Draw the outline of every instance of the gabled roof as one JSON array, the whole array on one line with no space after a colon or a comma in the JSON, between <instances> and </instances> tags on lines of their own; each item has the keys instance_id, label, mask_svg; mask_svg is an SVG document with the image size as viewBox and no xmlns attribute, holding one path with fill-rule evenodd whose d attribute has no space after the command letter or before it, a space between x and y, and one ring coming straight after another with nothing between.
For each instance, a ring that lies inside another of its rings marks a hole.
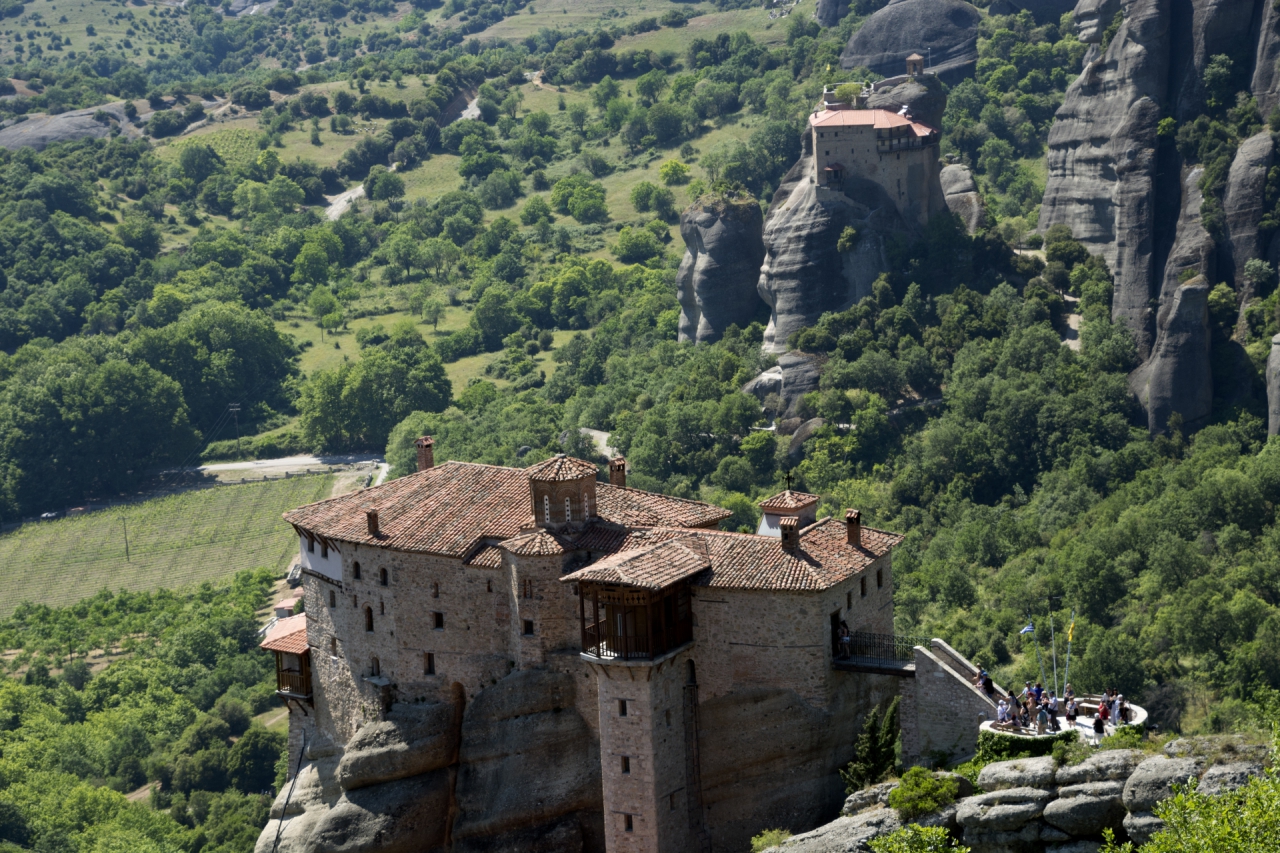
<instances>
[{"instance_id":1,"label":"gabled roof","mask_svg":"<svg viewBox=\"0 0 1280 853\"><path fill-rule=\"evenodd\" d=\"M268 650L292 654L300 654L308 650L306 630L306 614L302 613L279 620L267 634L260 647Z\"/></svg>"},{"instance_id":2,"label":"gabled roof","mask_svg":"<svg viewBox=\"0 0 1280 853\"><path fill-rule=\"evenodd\" d=\"M644 548L619 552L604 558L561 579L565 582L590 581L600 583L617 584L658 591L682 580L690 578L711 567L705 541L697 537L664 542Z\"/></svg>"},{"instance_id":3,"label":"gabled roof","mask_svg":"<svg viewBox=\"0 0 1280 853\"><path fill-rule=\"evenodd\" d=\"M587 477L595 478L599 472L596 466L583 460L561 454L557 455L528 467L525 471L529 479L541 482L552 482L578 480Z\"/></svg>"},{"instance_id":4,"label":"gabled roof","mask_svg":"<svg viewBox=\"0 0 1280 853\"><path fill-rule=\"evenodd\" d=\"M889 129L897 127L908 127L916 136L927 137L938 132L934 128L888 110L880 109L826 109L810 114L809 121L811 128L836 129L847 127L873 127L877 129Z\"/></svg>"},{"instance_id":5,"label":"gabled roof","mask_svg":"<svg viewBox=\"0 0 1280 853\"><path fill-rule=\"evenodd\" d=\"M470 554L488 539L488 545L517 536L535 525L531 505L529 476L521 469L452 461L375 487L304 506L284 514L284 518L300 530L332 540L413 552L422 552L458 557ZM695 527L714 524L732 513L704 503L596 483L596 515L605 521L632 527L650 526ZM379 511L379 535L369 534L366 508Z\"/></svg>"},{"instance_id":6,"label":"gabled roof","mask_svg":"<svg viewBox=\"0 0 1280 853\"><path fill-rule=\"evenodd\" d=\"M866 568L902 541L901 535L864 527L861 546L848 545L846 525L828 517L800 531L799 548L793 553L784 549L779 538L722 531L663 528L633 531L608 543L616 547L616 554L646 550L664 542L677 541L686 544L693 539L703 544L710 567L696 574L692 582L697 587L785 591L821 591L841 583ZM604 562L607 557L561 580L567 580ZM580 550L593 533L589 531L577 544Z\"/></svg>"},{"instance_id":7,"label":"gabled roof","mask_svg":"<svg viewBox=\"0 0 1280 853\"><path fill-rule=\"evenodd\" d=\"M766 511L781 512L798 510L812 505L820 501L820 496L812 494L795 491L788 489L761 502L760 507Z\"/></svg>"}]
</instances>

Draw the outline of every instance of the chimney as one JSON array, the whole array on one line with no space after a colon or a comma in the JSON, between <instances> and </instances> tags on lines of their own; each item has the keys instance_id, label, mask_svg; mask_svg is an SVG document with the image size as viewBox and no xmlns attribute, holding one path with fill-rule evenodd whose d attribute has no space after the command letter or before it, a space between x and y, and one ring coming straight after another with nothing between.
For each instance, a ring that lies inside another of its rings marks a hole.
<instances>
[{"instance_id":1,"label":"chimney","mask_svg":"<svg viewBox=\"0 0 1280 853\"><path fill-rule=\"evenodd\" d=\"M619 456L610 460L609 465L609 481L611 486L626 488L626 461L624 457Z\"/></svg>"},{"instance_id":2,"label":"chimney","mask_svg":"<svg viewBox=\"0 0 1280 853\"><path fill-rule=\"evenodd\" d=\"M420 472L433 468L434 466L433 448L434 442L431 436L424 436L419 438L415 442L415 446L417 450L417 471Z\"/></svg>"},{"instance_id":3,"label":"chimney","mask_svg":"<svg viewBox=\"0 0 1280 853\"><path fill-rule=\"evenodd\" d=\"M379 522L379 514L377 509L366 509L366 515L368 532L370 536L377 537L380 535Z\"/></svg>"},{"instance_id":4,"label":"chimney","mask_svg":"<svg viewBox=\"0 0 1280 853\"><path fill-rule=\"evenodd\" d=\"M798 518L793 516L788 516L780 519L781 544L783 549L791 553L795 553L799 551L799 535L800 531Z\"/></svg>"},{"instance_id":5,"label":"chimney","mask_svg":"<svg viewBox=\"0 0 1280 853\"><path fill-rule=\"evenodd\" d=\"M860 511L856 509L848 509L845 516L847 531L847 543L857 547L862 547L862 528L860 515Z\"/></svg>"}]
</instances>

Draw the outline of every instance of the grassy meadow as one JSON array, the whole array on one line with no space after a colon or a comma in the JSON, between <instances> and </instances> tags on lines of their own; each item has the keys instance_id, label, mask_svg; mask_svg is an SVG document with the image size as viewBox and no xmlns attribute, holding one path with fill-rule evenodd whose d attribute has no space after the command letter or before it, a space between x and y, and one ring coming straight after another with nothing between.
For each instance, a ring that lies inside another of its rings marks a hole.
<instances>
[{"instance_id":1,"label":"grassy meadow","mask_svg":"<svg viewBox=\"0 0 1280 853\"><path fill-rule=\"evenodd\" d=\"M162 588L181 588L264 565L282 572L297 548L296 535L280 517L284 511L328 497L334 479L327 474L193 491L54 521L28 524L0 538L0 562L12 568L0 581L0 617L8 616L23 600L63 607L104 589L138 591ZM128 527L129 557L125 556L124 531Z\"/></svg>"}]
</instances>

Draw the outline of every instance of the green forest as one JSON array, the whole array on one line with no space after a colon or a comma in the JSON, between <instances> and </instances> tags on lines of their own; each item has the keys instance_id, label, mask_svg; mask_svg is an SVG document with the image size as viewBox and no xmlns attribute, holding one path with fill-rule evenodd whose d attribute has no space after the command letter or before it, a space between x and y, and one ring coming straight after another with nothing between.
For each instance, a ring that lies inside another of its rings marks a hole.
<instances>
[{"instance_id":1,"label":"green forest","mask_svg":"<svg viewBox=\"0 0 1280 853\"><path fill-rule=\"evenodd\" d=\"M1086 49L1069 23L983 13L976 76L954 85L943 120L943 153L972 167L991 219L970 236L957 218L936 216L918 240L890 246L890 270L848 310L829 314L787 342L824 360L819 389L800 402L800 417L827 423L803 445L761 428L780 420L780 400L761 402L740 388L777 361L761 352L762 321L706 345L678 343L679 211L691 202L755 201L765 210L798 153L804 117L825 86L876 77L840 69L839 52L879 0L860 0L835 28L821 30L806 14L768 22L754 3L668 4L660 14L619 12L587 21L538 2L282 2L265 14L231 17L209 2L183 8L91 1L105 24L3 2L0 61L20 87L0 102L0 120L125 102L126 125L102 112L104 137L0 152L0 521L11 522L86 501L139 492L162 472L237 455L384 451L394 477L414 470L413 438L434 435L436 458L525 466L559 451L604 463L586 428L627 456L632 486L714 502L733 512L726 529L755 528L759 501L789 485L822 495L822 515L860 507L868 523L907 537L893 558L898 632L942 637L1008 685L1040 677L1033 639L1046 651L1074 617L1071 680L1079 692L1118 687L1164 729L1198 734L1258 727L1280 691L1280 445L1267 440L1265 405L1219 404L1211 425L1151 436L1126 381L1138 351L1125 327L1111 322L1112 276L1065 228L1033 233L1044 188L1043 153L1055 111ZM248 851L265 823L284 739L254 720L275 707L270 661L255 633L273 579L264 569L219 584L153 593L103 593L62 609L23 603L0 627L9 678L0 681L0 851ZM1280 118L1260 116L1225 56L1214 66L1209 112L1160 134L1206 170L1207 227L1238 141ZM1274 270L1257 266L1244 347L1259 371L1277 328ZM1216 343L1236 328L1234 296L1225 284L1209 298ZM766 22L750 32L718 25L749 6ZM1079 349L1063 346L1067 312L1081 314ZM343 213L329 207L335 196L364 191ZM88 666L90 651L109 650L106 668Z\"/></svg>"}]
</instances>

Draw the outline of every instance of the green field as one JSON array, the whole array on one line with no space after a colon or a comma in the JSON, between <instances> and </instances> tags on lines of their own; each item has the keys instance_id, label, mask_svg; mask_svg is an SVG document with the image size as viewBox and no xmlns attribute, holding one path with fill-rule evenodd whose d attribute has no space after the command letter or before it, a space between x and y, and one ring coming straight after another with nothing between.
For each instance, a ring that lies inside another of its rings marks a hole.
<instances>
[{"instance_id":1,"label":"green field","mask_svg":"<svg viewBox=\"0 0 1280 853\"><path fill-rule=\"evenodd\" d=\"M29 524L0 538L0 561L11 568L0 582L0 617L7 617L23 600L63 607L104 589L136 591L185 587L263 565L283 571L297 547L296 537L280 515L285 511L329 496L333 477L324 475L199 490L51 522ZM125 555L124 532L128 528L129 558Z\"/></svg>"}]
</instances>

